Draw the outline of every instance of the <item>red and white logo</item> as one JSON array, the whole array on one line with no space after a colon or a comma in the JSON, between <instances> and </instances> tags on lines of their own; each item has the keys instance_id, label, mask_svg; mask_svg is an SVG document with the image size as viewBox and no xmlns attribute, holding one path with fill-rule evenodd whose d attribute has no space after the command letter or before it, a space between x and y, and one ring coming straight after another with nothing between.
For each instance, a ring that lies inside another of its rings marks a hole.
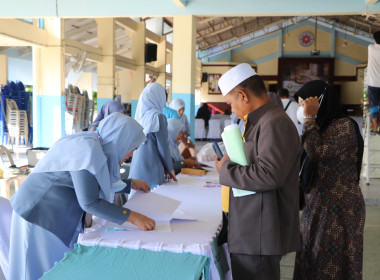
<instances>
[{"instance_id":1,"label":"red and white logo","mask_svg":"<svg viewBox=\"0 0 380 280\"><path fill-rule=\"evenodd\" d=\"M305 31L300 34L298 40L300 45L304 47L307 47L313 44L314 40L314 36L311 32Z\"/></svg>"}]
</instances>

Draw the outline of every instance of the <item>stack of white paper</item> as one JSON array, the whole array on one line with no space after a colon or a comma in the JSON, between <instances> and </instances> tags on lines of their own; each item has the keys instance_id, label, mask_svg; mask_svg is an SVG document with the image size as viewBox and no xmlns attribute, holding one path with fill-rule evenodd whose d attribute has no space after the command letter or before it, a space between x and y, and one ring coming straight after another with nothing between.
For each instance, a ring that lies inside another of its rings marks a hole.
<instances>
[{"instance_id":1,"label":"stack of white paper","mask_svg":"<svg viewBox=\"0 0 380 280\"><path fill-rule=\"evenodd\" d=\"M153 192L147 193L142 192L138 191L132 197L124 206L129 209L144 215L156 221L156 227L154 231L162 231L171 232L170 220L175 219L194 219L184 214L181 210L177 209L182 202ZM104 225L107 231L128 230L141 230L136 226L131 223L126 222L121 225L116 224L111 222L106 222Z\"/></svg>"}]
</instances>

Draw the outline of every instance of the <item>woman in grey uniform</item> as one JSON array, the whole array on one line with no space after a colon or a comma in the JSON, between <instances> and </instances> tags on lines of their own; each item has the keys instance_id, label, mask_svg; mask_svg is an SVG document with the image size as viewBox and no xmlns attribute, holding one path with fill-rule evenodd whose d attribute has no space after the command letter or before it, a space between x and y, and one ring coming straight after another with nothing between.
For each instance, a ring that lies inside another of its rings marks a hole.
<instances>
[{"instance_id":1,"label":"woman in grey uniform","mask_svg":"<svg viewBox=\"0 0 380 280\"><path fill-rule=\"evenodd\" d=\"M159 84L155 83L151 83L142 92L138 102L135 118L142 126L147 139L136 151L133 156L130 171L130 178L134 178L144 180L150 185L159 185L165 183L165 174L176 181L176 179L171 156L169 148L168 137L167 120L163 113L163 109L166 101L166 96L164 88Z\"/></svg>"},{"instance_id":2,"label":"woman in grey uniform","mask_svg":"<svg viewBox=\"0 0 380 280\"><path fill-rule=\"evenodd\" d=\"M9 275L9 280L38 279L58 261L63 258L65 252L70 251L83 227L83 217L86 212L111 221L120 224L126 221L131 222L144 230L153 230L156 222L149 218L125 208L110 203L113 199L113 193L128 191L132 184L134 188L149 191L149 187L146 183L139 180L132 180L126 183L120 181L119 164L130 156L133 152L145 139L142 128L135 120L120 113L114 113L99 123L98 132L83 132L64 137L57 141L50 149L43 159L39 161L35 168L11 199L13 210L11 232Z\"/></svg>"}]
</instances>

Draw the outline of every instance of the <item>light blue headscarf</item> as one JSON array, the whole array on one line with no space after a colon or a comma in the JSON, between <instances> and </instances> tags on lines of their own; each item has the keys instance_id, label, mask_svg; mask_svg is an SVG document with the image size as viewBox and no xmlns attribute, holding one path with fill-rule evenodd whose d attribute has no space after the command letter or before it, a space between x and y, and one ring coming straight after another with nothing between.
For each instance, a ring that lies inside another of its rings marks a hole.
<instances>
[{"instance_id":1,"label":"light blue headscarf","mask_svg":"<svg viewBox=\"0 0 380 280\"><path fill-rule=\"evenodd\" d=\"M124 113L125 112L125 108L121 103L114 101L107 101L102 107L94 122L90 125L89 130L90 131L95 131L101 120L102 120L109 115L116 112Z\"/></svg>"},{"instance_id":2,"label":"light blue headscarf","mask_svg":"<svg viewBox=\"0 0 380 280\"><path fill-rule=\"evenodd\" d=\"M152 132L157 132L159 129L159 120L158 118L159 114L163 114L163 109L165 105L166 101L166 95L165 90L160 84L154 83L147 85L141 94L137 105L135 118L143 127L145 135Z\"/></svg>"},{"instance_id":3,"label":"light blue headscarf","mask_svg":"<svg viewBox=\"0 0 380 280\"><path fill-rule=\"evenodd\" d=\"M179 98L175 98L177 99L173 99L170 103L169 107L177 111L181 109L182 108L186 109L185 108L185 104L184 100L183 100Z\"/></svg>"},{"instance_id":4,"label":"light blue headscarf","mask_svg":"<svg viewBox=\"0 0 380 280\"><path fill-rule=\"evenodd\" d=\"M99 132L82 132L67 136L60 139L52 146L44 157L37 164L33 171L34 173L49 172L71 171L86 170L95 176L100 186L101 190L100 197L108 201L111 199L111 192L116 192L126 185L120 185L119 163L128 153L137 148L140 144L146 140L142 127L133 119L120 113L113 113L101 121L98 128ZM111 188L116 185L120 186L118 188Z\"/></svg>"},{"instance_id":5,"label":"light blue headscarf","mask_svg":"<svg viewBox=\"0 0 380 280\"><path fill-rule=\"evenodd\" d=\"M185 110L185 103L183 99L177 98L178 99L173 99L170 104L169 107L177 111L184 107ZM187 135L185 136L190 136L191 134L190 127L186 114L183 113L179 120L183 123L184 127L183 132Z\"/></svg>"},{"instance_id":6,"label":"light blue headscarf","mask_svg":"<svg viewBox=\"0 0 380 280\"><path fill-rule=\"evenodd\" d=\"M178 144L176 141L176 137L177 139L178 135L184 127L183 123L177 119L171 118L172 119L168 119L168 136L170 152L172 157L175 161L180 161L184 160L184 159L180 152L178 148Z\"/></svg>"}]
</instances>

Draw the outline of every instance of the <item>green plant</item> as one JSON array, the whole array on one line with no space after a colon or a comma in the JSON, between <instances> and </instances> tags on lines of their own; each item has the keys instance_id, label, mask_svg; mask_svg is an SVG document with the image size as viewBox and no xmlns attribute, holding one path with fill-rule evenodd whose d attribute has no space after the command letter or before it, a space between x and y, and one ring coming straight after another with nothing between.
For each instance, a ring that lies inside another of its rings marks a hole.
<instances>
[{"instance_id":1,"label":"green plant","mask_svg":"<svg viewBox=\"0 0 380 280\"><path fill-rule=\"evenodd\" d=\"M94 106L94 110L96 113L97 109L97 91L93 91L92 96L93 96Z\"/></svg>"}]
</instances>

